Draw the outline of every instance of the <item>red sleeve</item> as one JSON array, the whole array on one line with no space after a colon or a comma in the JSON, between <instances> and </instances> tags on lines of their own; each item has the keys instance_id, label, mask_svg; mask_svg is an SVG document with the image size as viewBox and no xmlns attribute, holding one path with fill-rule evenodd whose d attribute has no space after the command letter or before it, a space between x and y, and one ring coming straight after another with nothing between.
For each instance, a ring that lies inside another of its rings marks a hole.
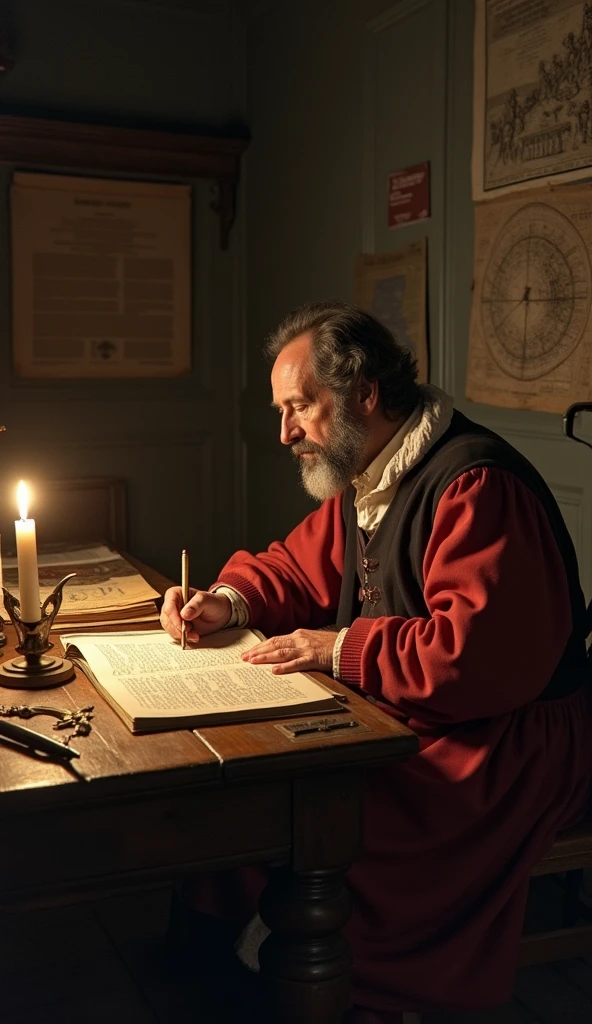
<instances>
[{"instance_id":1,"label":"red sleeve","mask_svg":"<svg viewBox=\"0 0 592 1024\"><path fill-rule=\"evenodd\" d=\"M236 552L224 567L215 585L222 583L233 587L243 595L250 607L250 624L260 629L269 636L290 632L297 628L317 628L335 621L342 579L344 546L344 528L340 496L325 502L290 533L285 542L273 542L266 552L254 555L246 551Z\"/></svg>"},{"instance_id":2,"label":"red sleeve","mask_svg":"<svg viewBox=\"0 0 592 1024\"><path fill-rule=\"evenodd\" d=\"M401 617L357 618L346 635L340 657L341 678L394 705L404 717L444 723L501 715L536 698L543 691L559 661L573 628L566 572L544 510L532 492L513 474L498 469L476 468L462 475L449 486L439 502L424 561L424 596L430 617L405 619Z\"/></svg>"}]
</instances>

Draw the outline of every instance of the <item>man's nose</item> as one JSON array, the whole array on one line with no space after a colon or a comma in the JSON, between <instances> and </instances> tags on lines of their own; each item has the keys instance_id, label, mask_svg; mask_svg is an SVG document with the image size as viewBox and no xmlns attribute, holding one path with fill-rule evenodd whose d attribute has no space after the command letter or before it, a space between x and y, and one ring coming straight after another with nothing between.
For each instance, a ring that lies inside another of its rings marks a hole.
<instances>
[{"instance_id":1,"label":"man's nose","mask_svg":"<svg viewBox=\"0 0 592 1024\"><path fill-rule=\"evenodd\" d=\"M288 445L304 437L304 431L293 419L286 415L283 415L281 423L280 436L280 440L282 444Z\"/></svg>"}]
</instances>

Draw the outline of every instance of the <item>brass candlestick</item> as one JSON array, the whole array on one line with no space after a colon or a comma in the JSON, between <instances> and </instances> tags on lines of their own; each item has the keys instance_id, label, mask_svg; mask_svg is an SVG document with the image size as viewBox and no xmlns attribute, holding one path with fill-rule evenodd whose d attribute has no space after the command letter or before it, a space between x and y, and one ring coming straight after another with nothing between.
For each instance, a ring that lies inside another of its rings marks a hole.
<instances>
[{"instance_id":1,"label":"brass candlestick","mask_svg":"<svg viewBox=\"0 0 592 1024\"><path fill-rule=\"evenodd\" d=\"M20 601L3 587L4 603L16 631L19 642L16 650L21 656L0 666L0 686L11 688L36 689L47 688L58 685L71 679L74 675L74 669L71 660L45 655L54 646L49 640L49 633L56 615L61 605L63 586L77 574L72 573L63 578L44 602L41 609L41 618L38 622L29 623L22 621L20 613Z\"/></svg>"},{"instance_id":2,"label":"brass candlestick","mask_svg":"<svg viewBox=\"0 0 592 1024\"><path fill-rule=\"evenodd\" d=\"M0 649L6 645L7 640L6 636L4 632L4 620L0 614ZM1 544L0 546L0 586L2 585L2 581L1 562ZM4 425L0 425L0 433L6 432L6 428Z\"/></svg>"}]
</instances>

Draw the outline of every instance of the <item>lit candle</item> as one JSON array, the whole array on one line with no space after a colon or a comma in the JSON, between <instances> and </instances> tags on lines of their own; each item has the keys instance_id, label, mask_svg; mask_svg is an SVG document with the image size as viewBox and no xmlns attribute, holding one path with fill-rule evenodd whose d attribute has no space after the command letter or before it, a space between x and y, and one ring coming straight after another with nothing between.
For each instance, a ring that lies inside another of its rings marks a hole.
<instances>
[{"instance_id":1,"label":"lit candle","mask_svg":"<svg viewBox=\"0 0 592 1024\"><path fill-rule=\"evenodd\" d=\"M17 499L19 508L20 520L15 521L20 607L21 620L28 623L38 622L41 617L41 608L39 588L36 542L35 521L27 518L28 506L28 493L24 481L20 481L17 490Z\"/></svg>"}]
</instances>

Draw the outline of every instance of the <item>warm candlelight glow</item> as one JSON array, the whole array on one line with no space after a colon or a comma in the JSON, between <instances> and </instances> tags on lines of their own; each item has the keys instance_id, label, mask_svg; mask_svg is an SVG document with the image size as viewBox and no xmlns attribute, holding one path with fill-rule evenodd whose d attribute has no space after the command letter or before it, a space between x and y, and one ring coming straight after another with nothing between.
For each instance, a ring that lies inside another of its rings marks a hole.
<instances>
[{"instance_id":1,"label":"warm candlelight glow","mask_svg":"<svg viewBox=\"0 0 592 1024\"><path fill-rule=\"evenodd\" d=\"M41 611L38 572L35 521L27 518L29 495L25 483L21 479L17 488L17 498L19 509L20 519L15 521L15 526L19 588L20 612L22 620L27 623L39 622L41 615Z\"/></svg>"},{"instance_id":2,"label":"warm candlelight glow","mask_svg":"<svg viewBox=\"0 0 592 1024\"><path fill-rule=\"evenodd\" d=\"M27 486L23 480L21 480L18 485L17 490L17 500L20 518L23 520L27 519L28 512L29 496Z\"/></svg>"}]
</instances>

